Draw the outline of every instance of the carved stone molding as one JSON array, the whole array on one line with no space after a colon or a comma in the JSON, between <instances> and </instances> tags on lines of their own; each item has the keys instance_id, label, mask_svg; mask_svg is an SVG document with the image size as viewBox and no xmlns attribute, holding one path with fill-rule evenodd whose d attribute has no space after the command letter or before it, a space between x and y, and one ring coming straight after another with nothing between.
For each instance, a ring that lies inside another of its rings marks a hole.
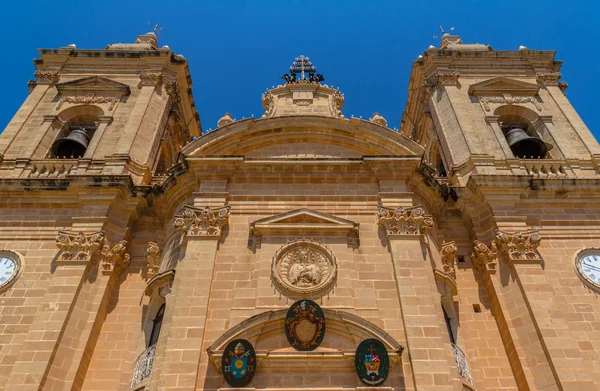
<instances>
[{"instance_id":1,"label":"carved stone molding","mask_svg":"<svg viewBox=\"0 0 600 391\"><path fill-rule=\"evenodd\" d=\"M157 243L150 241L148 245L146 253L147 255L147 276L149 277L153 276L157 274L160 266L160 256L161 254L160 249Z\"/></svg>"},{"instance_id":2,"label":"carved stone molding","mask_svg":"<svg viewBox=\"0 0 600 391\"><path fill-rule=\"evenodd\" d=\"M272 283L280 293L287 297L295 299L322 297L330 291L336 283L337 273L337 263L332 251L320 243L311 239L293 239L279 249L274 256L272 261L271 274Z\"/></svg>"},{"instance_id":3,"label":"carved stone molding","mask_svg":"<svg viewBox=\"0 0 600 391\"><path fill-rule=\"evenodd\" d=\"M539 264L542 262L542 258L538 251L541 240L541 238L537 230L532 230L524 232L516 232L511 234L497 230L495 242L496 241L497 245L503 252L506 256L510 264L522 263L527 264Z\"/></svg>"},{"instance_id":4,"label":"carved stone molding","mask_svg":"<svg viewBox=\"0 0 600 391\"><path fill-rule=\"evenodd\" d=\"M44 71L36 71L34 74L39 84L52 84L57 83L60 79L60 72Z\"/></svg>"},{"instance_id":5,"label":"carved stone molding","mask_svg":"<svg viewBox=\"0 0 600 391\"><path fill-rule=\"evenodd\" d=\"M379 224L385 228L387 235L422 235L429 231L433 228L433 220L430 215L426 215L422 207L420 206L415 206L406 208L400 207L395 209L379 206L378 213Z\"/></svg>"},{"instance_id":6,"label":"carved stone molding","mask_svg":"<svg viewBox=\"0 0 600 391\"><path fill-rule=\"evenodd\" d=\"M536 73L536 79L539 84L547 86L550 85L558 85L558 82L562 75L560 72L540 72Z\"/></svg>"},{"instance_id":7,"label":"carved stone molding","mask_svg":"<svg viewBox=\"0 0 600 391\"><path fill-rule=\"evenodd\" d=\"M220 238L223 228L227 225L230 212L230 206L222 207L214 210L207 206L203 208L199 208L191 206L186 206L179 215L175 216L174 226L176 231L180 232L184 236L198 236L212 238Z\"/></svg>"},{"instance_id":8,"label":"carved stone molding","mask_svg":"<svg viewBox=\"0 0 600 391\"><path fill-rule=\"evenodd\" d=\"M427 79L427 84L433 86L454 86L458 83L458 79L461 73L454 71L437 71L431 76Z\"/></svg>"},{"instance_id":9,"label":"carved stone molding","mask_svg":"<svg viewBox=\"0 0 600 391\"><path fill-rule=\"evenodd\" d=\"M116 104L121 100L117 97L113 96L98 96L93 93L89 93L85 95L62 96L55 109L58 110L62 107L64 103L81 104L108 104L108 111L112 111Z\"/></svg>"},{"instance_id":10,"label":"carved stone molding","mask_svg":"<svg viewBox=\"0 0 600 391\"><path fill-rule=\"evenodd\" d=\"M165 87L168 95L171 96L173 103L178 103L182 100L181 99L178 83L177 81L173 79L167 82Z\"/></svg>"},{"instance_id":11,"label":"carved stone molding","mask_svg":"<svg viewBox=\"0 0 600 391\"><path fill-rule=\"evenodd\" d=\"M440 250L442 263L444 272L456 279L456 270L457 254L456 256L457 249L454 241L449 241L451 242L443 243Z\"/></svg>"},{"instance_id":12,"label":"carved stone molding","mask_svg":"<svg viewBox=\"0 0 600 391\"><path fill-rule=\"evenodd\" d=\"M163 77L163 73L157 73L141 72L139 76L140 78L141 84L147 86L154 86L162 82Z\"/></svg>"},{"instance_id":13,"label":"carved stone molding","mask_svg":"<svg viewBox=\"0 0 600 391\"><path fill-rule=\"evenodd\" d=\"M118 276L130 263L130 255L126 251L128 242L125 239L119 242L111 248L108 240L105 240L101 253L102 259L101 266L103 274L110 274L114 272Z\"/></svg>"},{"instance_id":14,"label":"carved stone molding","mask_svg":"<svg viewBox=\"0 0 600 391\"><path fill-rule=\"evenodd\" d=\"M64 231L60 231L57 236L56 241L56 245L61 251L58 261L59 264L65 264L86 265L91 262L93 254L98 250L105 240L103 231L96 232L91 234L86 234L82 232L74 233Z\"/></svg>"},{"instance_id":15,"label":"carved stone molding","mask_svg":"<svg viewBox=\"0 0 600 391\"><path fill-rule=\"evenodd\" d=\"M498 104L502 105L513 104L523 104L530 103L539 111L543 110L540 104L536 98L532 96L515 96L509 93L505 93L500 96L485 96L479 97L479 101L485 111L491 111L490 104Z\"/></svg>"},{"instance_id":16,"label":"carved stone molding","mask_svg":"<svg viewBox=\"0 0 600 391\"><path fill-rule=\"evenodd\" d=\"M150 279L147 284L144 294L151 297L155 293L164 299L170 293L172 286L173 281L175 274L175 269L170 269L163 272L157 274Z\"/></svg>"},{"instance_id":17,"label":"carved stone molding","mask_svg":"<svg viewBox=\"0 0 600 391\"><path fill-rule=\"evenodd\" d=\"M482 242L475 240L474 243L474 251L472 255L472 260L475 266L482 271L486 271L493 275L496 272L498 263L498 254L496 244L495 242L492 243L490 248Z\"/></svg>"}]
</instances>

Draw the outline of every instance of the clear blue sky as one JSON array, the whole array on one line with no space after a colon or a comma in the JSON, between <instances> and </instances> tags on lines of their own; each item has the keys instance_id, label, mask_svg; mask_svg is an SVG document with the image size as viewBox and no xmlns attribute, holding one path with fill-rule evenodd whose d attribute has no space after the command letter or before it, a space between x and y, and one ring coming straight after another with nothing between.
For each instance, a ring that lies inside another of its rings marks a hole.
<instances>
[{"instance_id":1,"label":"clear blue sky","mask_svg":"<svg viewBox=\"0 0 600 391\"><path fill-rule=\"evenodd\" d=\"M453 26L465 43L485 43L497 50L516 50L521 44L533 49L557 50L557 59L564 60L562 80L569 82L567 96L596 137L600 138L600 119L596 114L599 105L596 93L600 56L598 30L600 5L593 1L535 1L525 0L483 1L323 1L314 2L289 0L251 1L111 1L4 1L0 6L4 58L0 64L4 93L0 95L0 129L4 129L27 95L27 81L34 78L32 58L37 57L37 48L56 48L74 43L80 48L104 48L106 44L134 41L137 35L149 32L148 21L157 21L164 26L159 43L188 58L194 85L194 96L204 129L215 128L217 120L227 111L237 118L262 115L261 95L265 88L280 83L278 76L286 72L294 57L303 54L309 56L328 84L338 87L345 95L345 115L369 117L375 110L387 118L390 127L398 127L407 95L407 87L412 61L431 44L438 45L432 36L438 33L440 23L447 28Z\"/></svg>"}]
</instances>

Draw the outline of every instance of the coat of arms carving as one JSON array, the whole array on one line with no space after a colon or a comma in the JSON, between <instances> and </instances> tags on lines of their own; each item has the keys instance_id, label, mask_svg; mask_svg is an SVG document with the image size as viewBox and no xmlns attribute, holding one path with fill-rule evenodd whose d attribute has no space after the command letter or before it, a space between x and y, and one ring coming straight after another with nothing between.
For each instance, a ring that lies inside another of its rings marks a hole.
<instances>
[{"instance_id":1,"label":"coat of arms carving","mask_svg":"<svg viewBox=\"0 0 600 391\"><path fill-rule=\"evenodd\" d=\"M296 299L307 297L316 298L323 296L334 286L337 273L337 264L331 251L319 243L311 240L302 239L291 241L280 249L274 256L272 266L272 280L274 285L283 295Z\"/></svg>"},{"instance_id":2,"label":"coat of arms carving","mask_svg":"<svg viewBox=\"0 0 600 391\"><path fill-rule=\"evenodd\" d=\"M317 348L321 343L324 337L326 328L325 319L323 312L319 305L310 300L300 300L293 304L288 311L285 322L285 328L286 336L291 346L297 350L302 351L311 351Z\"/></svg>"}]
</instances>

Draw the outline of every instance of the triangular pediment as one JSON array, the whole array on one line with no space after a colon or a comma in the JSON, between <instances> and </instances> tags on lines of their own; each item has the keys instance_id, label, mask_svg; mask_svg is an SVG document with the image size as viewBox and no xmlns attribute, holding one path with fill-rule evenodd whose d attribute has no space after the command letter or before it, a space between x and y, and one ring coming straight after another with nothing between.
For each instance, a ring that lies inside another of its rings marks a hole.
<instances>
[{"instance_id":1,"label":"triangular pediment","mask_svg":"<svg viewBox=\"0 0 600 391\"><path fill-rule=\"evenodd\" d=\"M328 214L305 208L298 209L258 220L250 224L250 232L259 246L261 238L266 235L286 235L290 234L305 235L322 235L326 234L333 235L335 234L348 236L348 244L357 245L359 228L359 224L352 221Z\"/></svg>"},{"instance_id":2,"label":"triangular pediment","mask_svg":"<svg viewBox=\"0 0 600 391\"><path fill-rule=\"evenodd\" d=\"M126 96L130 94L130 89L128 85L106 78L97 76L93 76L67 82L56 84L57 89L61 95L86 94L93 93L117 95L118 96Z\"/></svg>"},{"instance_id":3,"label":"triangular pediment","mask_svg":"<svg viewBox=\"0 0 600 391\"><path fill-rule=\"evenodd\" d=\"M505 93L508 93L515 96L533 96L537 94L540 88L537 84L534 84L512 79L505 77L497 77L478 83L474 84L469 87L469 94L475 96L488 96L501 95Z\"/></svg>"}]
</instances>

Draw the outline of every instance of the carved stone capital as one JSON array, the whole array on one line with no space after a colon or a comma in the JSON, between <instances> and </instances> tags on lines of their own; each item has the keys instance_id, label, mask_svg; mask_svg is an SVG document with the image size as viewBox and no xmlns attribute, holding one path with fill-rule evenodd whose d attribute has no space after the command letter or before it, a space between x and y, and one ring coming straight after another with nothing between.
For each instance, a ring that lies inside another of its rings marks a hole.
<instances>
[{"instance_id":1,"label":"carved stone capital","mask_svg":"<svg viewBox=\"0 0 600 391\"><path fill-rule=\"evenodd\" d=\"M168 95L171 96L173 103L178 103L182 100L181 99L178 83L177 81L173 79L167 82L165 87Z\"/></svg>"},{"instance_id":2,"label":"carved stone capital","mask_svg":"<svg viewBox=\"0 0 600 391\"><path fill-rule=\"evenodd\" d=\"M533 96L516 96L509 93L505 93L500 96L485 96L479 97L479 101L485 111L491 111L490 104L497 104L501 105L514 104L523 104L530 103L539 111L543 110L541 106L537 99Z\"/></svg>"},{"instance_id":3,"label":"carved stone capital","mask_svg":"<svg viewBox=\"0 0 600 391\"><path fill-rule=\"evenodd\" d=\"M536 73L536 79L539 84L547 86L550 85L558 85L558 81L562 76L563 75L559 72L540 72Z\"/></svg>"},{"instance_id":4,"label":"carved stone capital","mask_svg":"<svg viewBox=\"0 0 600 391\"><path fill-rule=\"evenodd\" d=\"M474 251L472 255L472 260L475 266L481 271L486 271L493 275L496 272L498 263L498 255L496 243L492 241L491 248L476 239L474 242Z\"/></svg>"},{"instance_id":5,"label":"carved stone capital","mask_svg":"<svg viewBox=\"0 0 600 391\"><path fill-rule=\"evenodd\" d=\"M541 256L537 250L541 242L541 238L537 230L533 230L524 232L517 232L510 234L497 230L495 241L497 245L506 256L511 265L516 263L531 264L540 264L542 260Z\"/></svg>"},{"instance_id":6,"label":"carved stone capital","mask_svg":"<svg viewBox=\"0 0 600 391\"><path fill-rule=\"evenodd\" d=\"M147 86L154 86L162 82L163 77L163 73L157 73L141 72L139 76L140 78L141 84Z\"/></svg>"},{"instance_id":7,"label":"carved stone capital","mask_svg":"<svg viewBox=\"0 0 600 391\"><path fill-rule=\"evenodd\" d=\"M102 259L101 267L104 274L110 274L114 272L118 276L130 263L130 255L126 251L128 242L125 239L119 242L111 248L108 240L105 240L101 253Z\"/></svg>"},{"instance_id":8,"label":"carved stone capital","mask_svg":"<svg viewBox=\"0 0 600 391\"><path fill-rule=\"evenodd\" d=\"M427 79L427 84L431 86L454 86L458 83L458 79L461 73L454 71L437 71Z\"/></svg>"},{"instance_id":9,"label":"carved stone capital","mask_svg":"<svg viewBox=\"0 0 600 391\"><path fill-rule=\"evenodd\" d=\"M456 256L457 249L453 240L449 242L443 243L440 250L442 263L444 272L456 279L456 270L457 254Z\"/></svg>"},{"instance_id":10,"label":"carved stone capital","mask_svg":"<svg viewBox=\"0 0 600 391\"><path fill-rule=\"evenodd\" d=\"M103 231L96 232L91 234L86 234L82 232L74 233L64 231L60 231L57 236L56 241L56 245L61 251L58 262L60 264L86 265L90 263L95 252L98 250L105 240Z\"/></svg>"},{"instance_id":11,"label":"carved stone capital","mask_svg":"<svg viewBox=\"0 0 600 391\"><path fill-rule=\"evenodd\" d=\"M37 80L38 84L53 84L57 83L60 79L60 72L45 71L41 71L37 70L34 74Z\"/></svg>"},{"instance_id":12,"label":"carved stone capital","mask_svg":"<svg viewBox=\"0 0 600 391\"><path fill-rule=\"evenodd\" d=\"M214 210L207 206L203 208L198 208L191 206L186 206L179 215L175 216L174 226L176 231L180 232L184 236L199 236L219 239L221 237L222 229L227 225L230 211L230 206L222 207Z\"/></svg>"},{"instance_id":13,"label":"carved stone capital","mask_svg":"<svg viewBox=\"0 0 600 391\"><path fill-rule=\"evenodd\" d=\"M421 206L407 207L409 208L399 207L395 209L379 206L378 211L378 216L379 224L385 228L387 235L422 235L429 231L433 228L433 220L430 215L426 215L422 207Z\"/></svg>"},{"instance_id":14,"label":"carved stone capital","mask_svg":"<svg viewBox=\"0 0 600 391\"><path fill-rule=\"evenodd\" d=\"M147 277L151 277L157 274L160 266L160 258L161 252L159 247L157 243L150 241L148 245L146 253L147 255Z\"/></svg>"},{"instance_id":15,"label":"carved stone capital","mask_svg":"<svg viewBox=\"0 0 600 391\"><path fill-rule=\"evenodd\" d=\"M568 83L564 81L560 82L559 81L558 86L559 88L564 95L566 95L566 90L568 87Z\"/></svg>"}]
</instances>

